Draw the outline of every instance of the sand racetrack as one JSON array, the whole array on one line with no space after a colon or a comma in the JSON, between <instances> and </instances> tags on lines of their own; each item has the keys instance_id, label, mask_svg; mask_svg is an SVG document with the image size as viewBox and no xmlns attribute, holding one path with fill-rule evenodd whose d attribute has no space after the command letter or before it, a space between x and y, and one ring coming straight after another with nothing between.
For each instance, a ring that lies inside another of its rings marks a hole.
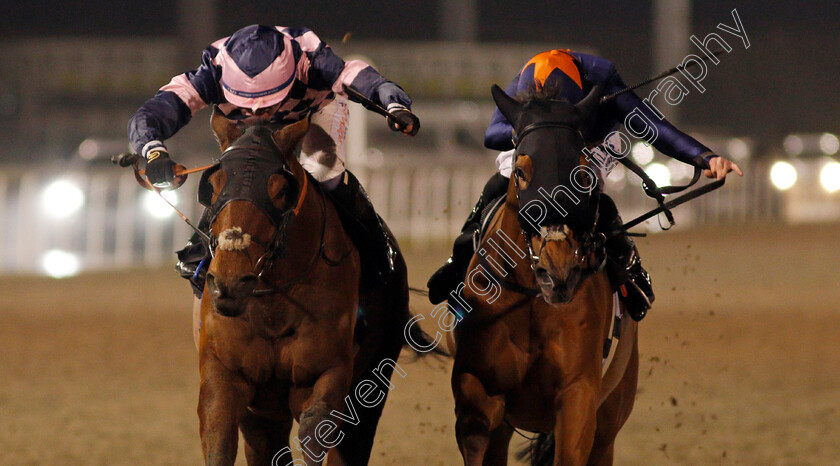
<instances>
[{"instance_id":1,"label":"sand racetrack","mask_svg":"<svg viewBox=\"0 0 840 466\"><path fill-rule=\"evenodd\" d=\"M654 309L641 325L641 360L639 393L633 414L617 440L617 464L840 464L840 267L840 226L777 227L754 226L661 234L638 241L644 261L653 276L658 298ZM201 464L196 407L198 391L197 359L191 336L190 297L187 284L168 269L89 275L63 280L6 277L0 280L0 464ZM455 441L453 405L449 384L448 361L428 358L414 363L400 361L409 376L394 381L376 443L371 464L430 465L461 464ZM407 249L411 285L419 286L447 255L445 247ZM415 313L431 310L421 296L411 298Z\"/></svg>"}]
</instances>

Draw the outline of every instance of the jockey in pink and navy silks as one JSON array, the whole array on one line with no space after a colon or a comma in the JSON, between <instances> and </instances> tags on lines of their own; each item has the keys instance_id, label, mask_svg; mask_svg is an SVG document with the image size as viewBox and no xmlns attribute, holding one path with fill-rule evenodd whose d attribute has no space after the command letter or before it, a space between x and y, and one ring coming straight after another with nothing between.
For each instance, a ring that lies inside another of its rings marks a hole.
<instances>
[{"instance_id":1,"label":"jockey in pink and navy silks","mask_svg":"<svg viewBox=\"0 0 840 466\"><path fill-rule=\"evenodd\" d=\"M309 130L302 142L300 163L328 194L338 208L344 227L361 251L363 269L374 270L383 281L390 272L393 253L380 221L358 181L344 166L344 141L349 122L348 97L344 90L345 85L353 87L366 97L390 111L387 123L391 129L412 136L420 129L419 119L410 111L411 99L401 87L383 77L368 64L360 60L344 61L310 29L251 25L213 43L204 50L199 68L174 77L136 111L128 123L128 132L132 148L146 159L146 176L155 187L172 187L175 164L163 142L188 123L196 112L210 105L217 105L226 117L244 124L257 123L283 125L309 119ZM195 261L186 261L181 257L191 244L179 253L181 275L197 274Z\"/></svg>"},{"instance_id":2,"label":"jockey in pink and navy silks","mask_svg":"<svg viewBox=\"0 0 840 466\"><path fill-rule=\"evenodd\" d=\"M590 151L604 158L610 157L609 152L602 147L609 145L614 153L624 153L617 135L609 136L622 124L630 123L630 133L644 135L653 146L666 155L689 164L703 168L707 177L721 179L730 171L743 175L738 166L714 153L701 143L677 129L631 91L620 95L600 107L581 132ZM536 55L526 63L504 92L513 97L538 91L557 99L564 99L573 104L578 103L597 85L604 95L610 95L626 88L613 63L601 57L564 50L551 50ZM473 253L473 239L478 227L477 222L488 203L506 193L514 161L513 127L497 108L485 135L485 147L501 151L495 162L499 172L487 182L477 204L465 223L461 234L455 241L452 256L428 281L430 299L434 305L446 299L463 279ZM613 286L621 295L631 317L637 321L645 316L654 298L649 276L642 266L634 242L625 232L609 236L604 246L607 257L606 268ZM606 234L621 230L622 221L614 203L606 194L600 193L596 231ZM632 114L654 129L645 131L637 127ZM606 167L614 165L608 160L598 162L601 167L601 179L606 176Z\"/></svg>"},{"instance_id":3,"label":"jockey in pink and navy silks","mask_svg":"<svg viewBox=\"0 0 840 466\"><path fill-rule=\"evenodd\" d=\"M149 178L154 184L165 185L172 180L172 163L158 164L155 154L165 150L164 142L190 121L193 114L208 105L217 104L229 118L238 120L259 117L278 123L293 123L321 111L338 97L344 102L343 85L351 85L375 102L386 108L405 121L399 122L403 128L411 127L409 134L414 134L419 128L419 121L408 111L412 100L400 87L384 78L368 64L359 60L346 62L339 57L309 29L252 25L244 28L225 38L217 40L203 51L201 65L196 69L175 77L133 115L127 127L132 148L150 162ZM341 169L321 169L323 175L340 176ZM343 139L336 142L341 146Z\"/></svg>"}]
</instances>

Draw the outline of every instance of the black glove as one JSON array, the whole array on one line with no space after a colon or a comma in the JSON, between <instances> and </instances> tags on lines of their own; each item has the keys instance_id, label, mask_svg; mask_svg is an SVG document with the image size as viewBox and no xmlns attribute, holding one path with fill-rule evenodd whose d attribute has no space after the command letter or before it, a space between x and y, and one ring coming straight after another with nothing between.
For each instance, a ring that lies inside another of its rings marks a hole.
<instances>
[{"instance_id":1,"label":"black glove","mask_svg":"<svg viewBox=\"0 0 840 466\"><path fill-rule=\"evenodd\" d=\"M394 118L388 117L387 120L388 126L394 131L401 131L413 137L420 130L420 123L418 117L408 110L406 109L398 109L391 112ZM407 127L411 130L406 131Z\"/></svg>"},{"instance_id":2,"label":"black glove","mask_svg":"<svg viewBox=\"0 0 840 466\"><path fill-rule=\"evenodd\" d=\"M147 155L145 174L150 183L154 186L160 188L169 188L173 186L173 181L175 177L174 169L176 165L166 150L162 149L153 149Z\"/></svg>"}]
</instances>

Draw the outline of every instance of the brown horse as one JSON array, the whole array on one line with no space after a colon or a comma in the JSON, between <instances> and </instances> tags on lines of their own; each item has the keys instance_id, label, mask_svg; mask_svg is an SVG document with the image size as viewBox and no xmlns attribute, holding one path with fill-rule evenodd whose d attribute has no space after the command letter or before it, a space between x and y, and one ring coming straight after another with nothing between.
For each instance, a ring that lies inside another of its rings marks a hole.
<instances>
[{"instance_id":1,"label":"brown horse","mask_svg":"<svg viewBox=\"0 0 840 466\"><path fill-rule=\"evenodd\" d=\"M535 450L531 456L534 464L561 464L612 464L614 439L630 413L635 398L638 368L637 327L629 318L616 319L613 306L617 302L603 267L603 251L595 231L598 195L581 154L584 144L580 130L598 104L597 89L577 105L533 95L523 104L494 86L493 95L500 110L514 126L518 140L514 170L505 201L493 218L469 267L462 298L455 293L448 303L464 317L455 330L456 350L452 381L456 405L456 436L465 465L506 465L509 442L515 428L544 433ZM605 367L605 342L618 335L613 326L620 328L620 339L610 365ZM573 190L573 185L590 189Z\"/></svg>"},{"instance_id":2,"label":"brown horse","mask_svg":"<svg viewBox=\"0 0 840 466\"><path fill-rule=\"evenodd\" d=\"M201 327L199 341L200 391L198 409L202 447L207 465L233 465L237 453L238 429L243 433L248 465L293 464L291 450L299 450L307 464L321 464L326 455L328 464L367 464L375 431L395 370L404 378L406 373L395 363L403 345L402 329L410 317L405 262L398 252L394 269L386 285L361 277L359 254L342 228L335 207L295 159L309 124L305 121L274 131L264 126L241 127L228 120L216 108L211 124L224 154L218 165L203 174L198 197L210 209L212 258L201 303ZM300 422L299 433L290 446L289 438L293 420Z\"/></svg>"}]
</instances>

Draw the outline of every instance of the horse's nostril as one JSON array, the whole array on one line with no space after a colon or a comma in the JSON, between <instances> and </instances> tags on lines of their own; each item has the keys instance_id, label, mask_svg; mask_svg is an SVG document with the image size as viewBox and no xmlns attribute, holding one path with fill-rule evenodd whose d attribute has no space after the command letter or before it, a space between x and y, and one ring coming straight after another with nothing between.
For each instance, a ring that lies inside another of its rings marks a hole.
<instances>
[{"instance_id":1,"label":"horse's nostril","mask_svg":"<svg viewBox=\"0 0 840 466\"><path fill-rule=\"evenodd\" d=\"M552 277L549 273L547 269L541 266L537 266L535 269L535 274L537 282L540 286L549 286L553 287L555 283L554 279Z\"/></svg>"},{"instance_id":2,"label":"horse's nostril","mask_svg":"<svg viewBox=\"0 0 840 466\"><path fill-rule=\"evenodd\" d=\"M258 279L257 275L252 274L243 276L239 280L239 289L240 293L245 294L250 294L256 287L259 279Z\"/></svg>"},{"instance_id":3,"label":"horse's nostril","mask_svg":"<svg viewBox=\"0 0 840 466\"><path fill-rule=\"evenodd\" d=\"M221 295L221 291L217 285L216 280L214 275L210 273L207 273L206 278L206 284L209 290L212 297L215 298L219 298Z\"/></svg>"}]
</instances>

